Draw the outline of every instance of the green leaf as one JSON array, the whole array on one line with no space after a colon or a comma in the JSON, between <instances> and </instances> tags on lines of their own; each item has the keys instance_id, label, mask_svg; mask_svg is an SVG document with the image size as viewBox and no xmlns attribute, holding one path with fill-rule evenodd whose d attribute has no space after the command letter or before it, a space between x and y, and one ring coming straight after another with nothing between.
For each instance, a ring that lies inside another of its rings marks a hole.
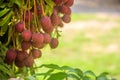
<instances>
[{"instance_id":1,"label":"green leaf","mask_svg":"<svg viewBox=\"0 0 120 80\"><path fill-rule=\"evenodd\" d=\"M67 74L63 72L57 72L59 73L55 73L50 76L47 80L62 80L66 78L67 76Z\"/></svg>"},{"instance_id":2,"label":"green leaf","mask_svg":"<svg viewBox=\"0 0 120 80\"><path fill-rule=\"evenodd\" d=\"M105 72L103 73L101 73L97 78L97 80L109 80L107 76L109 73Z\"/></svg>"},{"instance_id":3,"label":"green leaf","mask_svg":"<svg viewBox=\"0 0 120 80\"><path fill-rule=\"evenodd\" d=\"M52 9L55 5L55 2L54 4L53 0L45 0L45 1Z\"/></svg>"},{"instance_id":4,"label":"green leaf","mask_svg":"<svg viewBox=\"0 0 120 80\"><path fill-rule=\"evenodd\" d=\"M91 80L89 77L85 76L81 79L84 80Z\"/></svg>"},{"instance_id":5,"label":"green leaf","mask_svg":"<svg viewBox=\"0 0 120 80\"><path fill-rule=\"evenodd\" d=\"M33 76L28 76L26 80L35 80L37 79Z\"/></svg>"},{"instance_id":6,"label":"green leaf","mask_svg":"<svg viewBox=\"0 0 120 80\"><path fill-rule=\"evenodd\" d=\"M96 75L91 71L87 71L83 74L88 77L92 80L96 80Z\"/></svg>"},{"instance_id":7,"label":"green leaf","mask_svg":"<svg viewBox=\"0 0 120 80\"><path fill-rule=\"evenodd\" d=\"M10 9L6 8L4 8L4 9L0 11L0 17L4 16L9 10L10 12Z\"/></svg>"},{"instance_id":8,"label":"green leaf","mask_svg":"<svg viewBox=\"0 0 120 80\"><path fill-rule=\"evenodd\" d=\"M4 26L10 19L13 13L13 11L10 11L2 20L0 23L0 27L4 27ZM7 25L8 25L8 24L7 23Z\"/></svg>"},{"instance_id":9,"label":"green leaf","mask_svg":"<svg viewBox=\"0 0 120 80\"><path fill-rule=\"evenodd\" d=\"M75 72L78 76L83 77L83 74L82 70L81 70L77 68L76 67Z\"/></svg>"},{"instance_id":10,"label":"green leaf","mask_svg":"<svg viewBox=\"0 0 120 80\"><path fill-rule=\"evenodd\" d=\"M68 77L73 78L77 80L80 80L80 78L74 74L68 74Z\"/></svg>"},{"instance_id":11,"label":"green leaf","mask_svg":"<svg viewBox=\"0 0 120 80\"><path fill-rule=\"evenodd\" d=\"M48 78L46 77L48 76L55 70L51 69L49 70L45 73L43 80L44 79Z\"/></svg>"},{"instance_id":12,"label":"green leaf","mask_svg":"<svg viewBox=\"0 0 120 80\"><path fill-rule=\"evenodd\" d=\"M11 0L11 2L19 6L20 9L22 5L22 0Z\"/></svg>"},{"instance_id":13,"label":"green leaf","mask_svg":"<svg viewBox=\"0 0 120 80\"><path fill-rule=\"evenodd\" d=\"M42 65L41 66L41 67L45 67L48 68L61 70L61 69L58 65L52 64L44 64Z\"/></svg>"},{"instance_id":14,"label":"green leaf","mask_svg":"<svg viewBox=\"0 0 120 80\"><path fill-rule=\"evenodd\" d=\"M12 72L8 69L4 67L6 66L3 65L0 65L0 71L1 71L9 75L10 76L12 76Z\"/></svg>"}]
</instances>

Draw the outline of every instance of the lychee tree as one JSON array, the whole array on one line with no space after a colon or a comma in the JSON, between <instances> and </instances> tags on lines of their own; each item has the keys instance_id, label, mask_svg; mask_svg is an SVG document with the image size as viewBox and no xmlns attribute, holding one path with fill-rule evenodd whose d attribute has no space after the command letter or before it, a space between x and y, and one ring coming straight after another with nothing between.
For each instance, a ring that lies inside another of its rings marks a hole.
<instances>
[{"instance_id":1,"label":"lychee tree","mask_svg":"<svg viewBox=\"0 0 120 80\"><path fill-rule=\"evenodd\" d=\"M53 64L44 64L40 66L35 66L34 60L41 57L42 53L41 49L42 49L47 45L48 45L53 49L57 48L57 47L59 43L60 31L61 33L60 28L64 27L64 23L69 23L71 20L71 16L70 18L71 12L71 8L70 8L73 4L74 0L0 0L0 80L6 80L10 78L18 78L26 80L35 80L39 79L38 76L43 76L43 80L67 80L70 78L74 80L108 80L108 77L105 75L108 73L103 73L98 76L95 75L92 71L88 71L84 72L77 68L72 68L68 66L63 66L61 67L57 65ZM36 73L36 69L42 68L43 67L48 68L48 71L44 73Z\"/></svg>"}]
</instances>

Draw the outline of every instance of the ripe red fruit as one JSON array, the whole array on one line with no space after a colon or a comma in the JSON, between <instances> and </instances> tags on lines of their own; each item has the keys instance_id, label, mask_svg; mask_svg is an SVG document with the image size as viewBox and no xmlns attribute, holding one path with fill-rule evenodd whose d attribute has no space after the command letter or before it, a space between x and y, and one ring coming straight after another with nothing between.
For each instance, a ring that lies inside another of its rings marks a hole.
<instances>
[{"instance_id":1,"label":"ripe red fruit","mask_svg":"<svg viewBox=\"0 0 120 80\"><path fill-rule=\"evenodd\" d=\"M24 41L30 41L31 40L31 36L32 34L30 30L24 30L21 35Z\"/></svg>"},{"instance_id":2,"label":"ripe red fruit","mask_svg":"<svg viewBox=\"0 0 120 80\"><path fill-rule=\"evenodd\" d=\"M30 18L30 21L32 21L32 17L33 19L32 14L31 10L29 14L29 11L26 11L25 17L25 21L28 22Z\"/></svg>"},{"instance_id":3,"label":"ripe red fruit","mask_svg":"<svg viewBox=\"0 0 120 80\"><path fill-rule=\"evenodd\" d=\"M43 43L44 39L44 38L43 34L39 33L33 33L32 36L32 42L35 43Z\"/></svg>"},{"instance_id":4,"label":"ripe red fruit","mask_svg":"<svg viewBox=\"0 0 120 80\"><path fill-rule=\"evenodd\" d=\"M71 20L71 19L70 15L66 15L66 13L62 18L62 19L65 23L69 23Z\"/></svg>"},{"instance_id":5,"label":"ripe red fruit","mask_svg":"<svg viewBox=\"0 0 120 80\"><path fill-rule=\"evenodd\" d=\"M52 38L50 44L49 44L52 49L53 49L57 47L59 43L57 38Z\"/></svg>"},{"instance_id":6,"label":"ripe red fruit","mask_svg":"<svg viewBox=\"0 0 120 80\"><path fill-rule=\"evenodd\" d=\"M25 66L28 67L32 67L34 62L34 59L32 55L30 55L23 61L25 62Z\"/></svg>"},{"instance_id":7,"label":"ripe red fruit","mask_svg":"<svg viewBox=\"0 0 120 80\"><path fill-rule=\"evenodd\" d=\"M17 53L15 49L12 48L10 49L6 52L5 61L4 59L5 63L9 64L12 64L13 62L16 58Z\"/></svg>"},{"instance_id":8,"label":"ripe red fruit","mask_svg":"<svg viewBox=\"0 0 120 80\"><path fill-rule=\"evenodd\" d=\"M23 68L25 66L24 61L25 60L21 61L15 60L15 65L20 68Z\"/></svg>"},{"instance_id":9,"label":"ripe red fruit","mask_svg":"<svg viewBox=\"0 0 120 80\"><path fill-rule=\"evenodd\" d=\"M23 51L24 51L30 48L31 43L28 41L22 41L22 42L21 46Z\"/></svg>"},{"instance_id":10,"label":"ripe red fruit","mask_svg":"<svg viewBox=\"0 0 120 80\"><path fill-rule=\"evenodd\" d=\"M36 48L42 49L45 45L46 44L42 43L32 42L32 46Z\"/></svg>"},{"instance_id":11,"label":"ripe red fruit","mask_svg":"<svg viewBox=\"0 0 120 80\"><path fill-rule=\"evenodd\" d=\"M68 0L65 4L66 6L71 7L73 5L74 1L75 0Z\"/></svg>"},{"instance_id":12,"label":"ripe red fruit","mask_svg":"<svg viewBox=\"0 0 120 80\"><path fill-rule=\"evenodd\" d=\"M61 13L70 15L71 13L71 9L65 5L61 6L60 5L59 9Z\"/></svg>"},{"instance_id":13,"label":"ripe red fruit","mask_svg":"<svg viewBox=\"0 0 120 80\"><path fill-rule=\"evenodd\" d=\"M53 26L55 26L59 24L59 18L56 11L54 10L53 14L51 16L51 21Z\"/></svg>"},{"instance_id":14,"label":"ripe red fruit","mask_svg":"<svg viewBox=\"0 0 120 80\"><path fill-rule=\"evenodd\" d=\"M51 39L50 35L46 33L43 34L44 38L44 42L45 44L50 43Z\"/></svg>"},{"instance_id":15,"label":"ripe red fruit","mask_svg":"<svg viewBox=\"0 0 120 80\"><path fill-rule=\"evenodd\" d=\"M43 29L47 29L51 27L52 25L50 17L46 16L42 16L44 17L41 17L40 22L42 26Z\"/></svg>"},{"instance_id":16,"label":"ripe red fruit","mask_svg":"<svg viewBox=\"0 0 120 80\"><path fill-rule=\"evenodd\" d=\"M20 51L18 50L17 52L16 61L23 61L28 55L28 53L24 51Z\"/></svg>"},{"instance_id":17,"label":"ripe red fruit","mask_svg":"<svg viewBox=\"0 0 120 80\"><path fill-rule=\"evenodd\" d=\"M21 21L17 23L15 27L15 29L16 31L21 33L24 29L24 25L25 27L24 22Z\"/></svg>"},{"instance_id":18,"label":"ripe red fruit","mask_svg":"<svg viewBox=\"0 0 120 80\"><path fill-rule=\"evenodd\" d=\"M64 0L52 0L54 1L56 5L61 5L63 1Z\"/></svg>"},{"instance_id":19,"label":"ripe red fruit","mask_svg":"<svg viewBox=\"0 0 120 80\"><path fill-rule=\"evenodd\" d=\"M42 56L42 52L38 49L32 49L31 52L34 59L39 58Z\"/></svg>"}]
</instances>

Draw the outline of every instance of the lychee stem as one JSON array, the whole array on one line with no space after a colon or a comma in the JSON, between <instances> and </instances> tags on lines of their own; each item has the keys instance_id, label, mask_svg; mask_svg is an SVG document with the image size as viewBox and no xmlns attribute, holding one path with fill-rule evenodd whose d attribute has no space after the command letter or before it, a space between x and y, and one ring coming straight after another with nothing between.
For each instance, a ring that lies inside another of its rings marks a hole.
<instances>
[{"instance_id":1,"label":"lychee stem","mask_svg":"<svg viewBox=\"0 0 120 80\"><path fill-rule=\"evenodd\" d=\"M43 0L40 0L41 8L42 8L43 16L45 16L45 12L43 4Z\"/></svg>"},{"instance_id":2,"label":"lychee stem","mask_svg":"<svg viewBox=\"0 0 120 80\"><path fill-rule=\"evenodd\" d=\"M30 16L31 18L30 13L30 0L28 0L28 14L29 18L28 23L28 28L30 31Z\"/></svg>"}]
</instances>

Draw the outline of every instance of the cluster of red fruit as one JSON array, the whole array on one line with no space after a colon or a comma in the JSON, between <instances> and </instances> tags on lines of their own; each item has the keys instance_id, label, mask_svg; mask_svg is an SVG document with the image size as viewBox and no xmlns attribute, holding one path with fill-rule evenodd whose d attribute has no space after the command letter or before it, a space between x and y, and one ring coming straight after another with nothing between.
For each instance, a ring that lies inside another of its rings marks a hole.
<instances>
[{"instance_id":1,"label":"cluster of red fruit","mask_svg":"<svg viewBox=\"0 0 120 80\"><path fill-rule=\"evenodd\" d=\"M44 3L44 5L37 3L30 9L32 10L27 10L22 14L23 16L22 20L18 20L18 21L15 26L15 30L19 35L22 40L21 42L19 39L20 46L21 44L20 48L12 48L10 49L6 52L5 63L10 64L12 64L14 62L16 66L20 68L25 66L27 67L31 67L33 65L34 61L34 59L39 58L41 57L42 53L41 54L41 49L45 47L45 45L49 44L52 49L56 48L57 47L59 42L58 41L58 27L63 27L63 22L65 23L69 23L71 20L71 16L70 18L71 13L71 9L70 8L73 4L74 0L53 0L53 1L55 4L53 11L51 15L45 14L45 6L46 2L43 0L45 4ZM52 36L53 32L55 34L56 32L57 36L55 37Z\"/></svg>"}]
</instances>

